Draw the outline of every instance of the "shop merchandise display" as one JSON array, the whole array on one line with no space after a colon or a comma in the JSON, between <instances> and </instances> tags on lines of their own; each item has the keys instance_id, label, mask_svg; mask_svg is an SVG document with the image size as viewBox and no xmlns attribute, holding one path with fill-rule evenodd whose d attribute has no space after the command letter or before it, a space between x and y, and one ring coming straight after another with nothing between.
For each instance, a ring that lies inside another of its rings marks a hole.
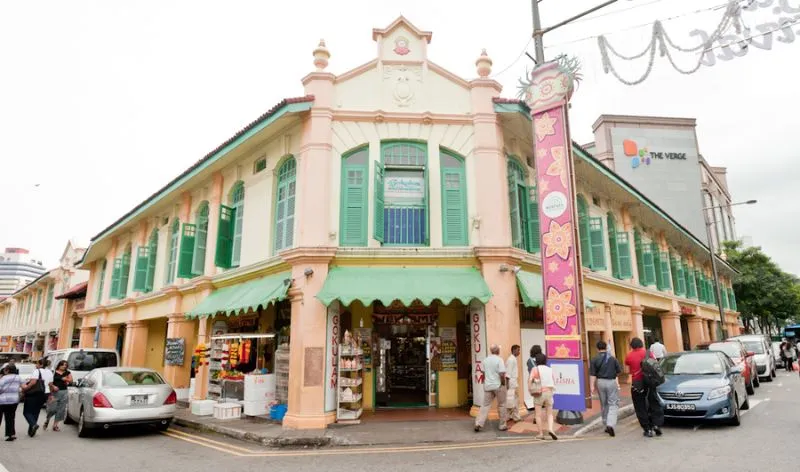
<instances>
[{"instance_id":1,"label":"shop merchandise display","mask_svg":"<svg viewBox=\"0 0 800 472\"><path fill-rule=\"evenodd\" d=\"M337 422L348 424L360 424L360 417L363 411L362 405L363 393L363 371L364 365L363 352L358 336L354 336L346 329L342 343L339 347L339 360L338 364L339 374L337 389L338 395Z\"/></svg>"}]
</instances>

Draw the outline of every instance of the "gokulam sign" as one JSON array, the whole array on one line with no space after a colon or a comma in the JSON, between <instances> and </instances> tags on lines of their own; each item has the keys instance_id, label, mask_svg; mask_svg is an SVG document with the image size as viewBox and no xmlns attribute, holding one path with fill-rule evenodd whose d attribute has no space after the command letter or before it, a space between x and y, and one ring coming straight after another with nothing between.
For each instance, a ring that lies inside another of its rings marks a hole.
<instances>
[{"instance_id":1,"label":"gokulam sign","mask_svg":"<svg viewBox=\"0 0 800 472\"><path fill-rule=\"evenodd\" d=\"M612 331L633 331L632 311L630 307L627 306L613 305L611 313Z\"/></svg>"},{"instance_id":2,"label":"gokulam sign","mask_svg":"<svg viewBox=\"0 0 800 472\"><path fill-rule=\"evenodd\" d=\"M325 362L326 366L325 379L325 412L336 411L337 401L338 369L338 356L340 333L340 310L339 303L335 301L327 308L326 345Z\"/></svg>"},{"instance_id":3,"label":"gokulam sign","mask_svg":"<svg viewBox=\"0 0 800 472\"><path fill-rule=\"evenodd\" d=\"M485 358L488 347L486 344L486 334L485 311L484 306L480 301L473 300L470 304L469 308L471 341L472 365L472 377L473 405L480 407L483 404L485 376L483 369L482 363Z\"/></svg>"}]
</instances>

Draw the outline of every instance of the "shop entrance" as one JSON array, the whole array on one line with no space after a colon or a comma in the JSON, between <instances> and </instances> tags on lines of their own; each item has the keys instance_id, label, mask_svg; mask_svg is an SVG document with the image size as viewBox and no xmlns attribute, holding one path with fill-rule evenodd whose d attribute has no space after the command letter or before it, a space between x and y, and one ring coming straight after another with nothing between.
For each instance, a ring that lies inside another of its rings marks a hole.
<instances>
[{"instance_id":1,"label":"shop entrance","mask_svg":"<svg viewBox=\"0 0 800 472\"><path fill-rule=\"evenodd\" d=\"M410 408L430 406L431 378L429 358L431 333L435 320L435 315L373 315L373 324L378 337L378 349L376 363L376 407L381 408Z\"/></svg>"}]
</instances>

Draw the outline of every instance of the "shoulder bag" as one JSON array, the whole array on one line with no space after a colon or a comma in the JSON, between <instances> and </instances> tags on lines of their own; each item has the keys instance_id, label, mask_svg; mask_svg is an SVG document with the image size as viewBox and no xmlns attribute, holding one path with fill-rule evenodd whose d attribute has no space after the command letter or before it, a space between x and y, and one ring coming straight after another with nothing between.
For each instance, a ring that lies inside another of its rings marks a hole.
<instances>
[{"instance_id":1,"label":"shoulder bag","mask_svg":"<svg viewBox=\"0 0 800 472\"><path fill-rule=\"evenodd\" d=\"M538 397L542 395L543 387L542 389L541 375L539 371L539 367L537 365L531 373L529 381L529 393L534 397ZM534 371L537 374L534 377Z\"/></svg>"}]
</instances>

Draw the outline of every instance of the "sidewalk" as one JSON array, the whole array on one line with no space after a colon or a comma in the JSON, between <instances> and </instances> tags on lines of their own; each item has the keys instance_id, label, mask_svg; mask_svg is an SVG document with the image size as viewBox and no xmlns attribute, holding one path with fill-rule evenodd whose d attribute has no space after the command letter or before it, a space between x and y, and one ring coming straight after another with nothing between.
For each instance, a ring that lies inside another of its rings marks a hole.
<instances>
[{"instance_id":1,"label":"sidewalk","mask_svg":"<svg viewBox=\"0 0 800 472\"><path fill-rule=\"evenodd\" d=\"M253 442L269 447L373 446L381 445L404 446L424 444L461 443L500 439L534 437L537 433L532 411L521 422L509 425L508 431L498 431L496 421L489 421L481 433L473 432L474 420L463 410L450 410L436 414L426 414L426 410L417 412L409 411L405 414L380 414L376 417L368 418L359 425L332 425L324 430L284 430L280 424L259 417L230 420L219 420L209 416L193 416L187 408L179 408L174 421L176 425L204 432L215 433L239 440ZM557 433L564 437L587 434L600 428L600 414L599 403L595 398L591 408L584 412L584 424L569 426L558 425ZM632 411L629 391L623 388L620 404L621 416L629 415ZM416 413L421 419L410 421Z\"/></svg>"}]
</instances>

